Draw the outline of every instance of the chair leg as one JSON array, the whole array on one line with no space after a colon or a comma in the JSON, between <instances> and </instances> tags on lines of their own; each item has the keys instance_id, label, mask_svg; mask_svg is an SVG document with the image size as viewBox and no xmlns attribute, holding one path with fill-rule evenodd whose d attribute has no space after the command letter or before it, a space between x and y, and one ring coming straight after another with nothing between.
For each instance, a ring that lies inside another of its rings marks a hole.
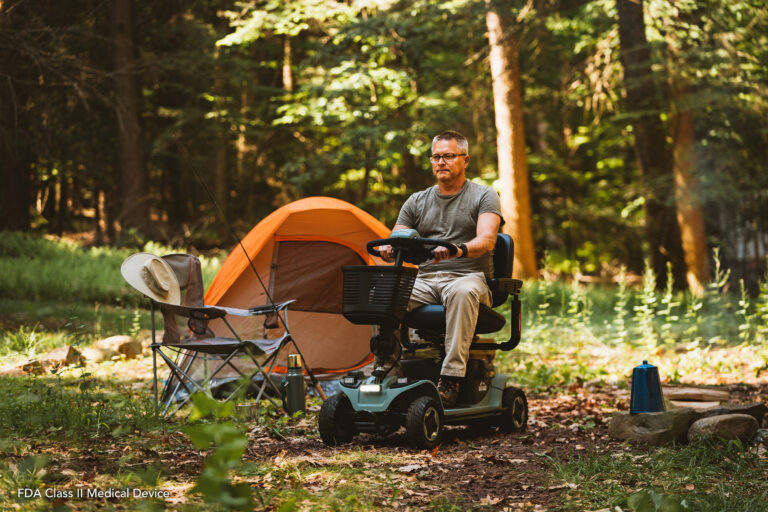
<instances>
[{"instance_id":1,"label":"chair leg","mask_svg":"<svg viewBox=\"0 0 768 512\"><path fill-rule=\"evenodd\" d=\"M157 350L168 366L171 372L178 380L177 389L179 384L184 387L188 394L188 396L174 412L176 411L188 401L193 392L187 384L189 384L198 391L205 392L203 388L197 384L193 378L180 368L166 355L160 350ZM170 395L166 401L162 416L166 415L172 400L176 393Z\"/></svg>"}]
</instances>

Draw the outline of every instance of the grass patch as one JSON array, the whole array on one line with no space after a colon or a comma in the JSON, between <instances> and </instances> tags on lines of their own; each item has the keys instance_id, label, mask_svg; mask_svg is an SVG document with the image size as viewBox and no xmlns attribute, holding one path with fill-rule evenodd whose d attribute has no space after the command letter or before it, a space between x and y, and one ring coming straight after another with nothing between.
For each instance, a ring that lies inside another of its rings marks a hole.
<instances>
[{"instance_id":1,"label":"grass patch","mask_svg":"<svg viewBox=\"0 0 768 512\"><path fill-rule=\"evenodd\" d=\"M15 232L0 232L0 293L0 297L18 300L58 300L64 302L84 302L120 305L138 305L141 301L140 294L133 292L120 275L120 267L124 259L137 251L133 249L102 246L85 248L64 240L47 237L43 238ZM223 260L222 254L214 257L201 256L204 283L209 285ZM142 251L160 255L187 251L163 246L150 241L143 247Z\"/></svg>"},{"instance_id":2,"label":"grass patch","mask_svg":"<svg viewBox=\"0 0 768 512\"><path fill-rule=\"evenodd\" d=\"M0 396L6 397L0 402L0 430L9 436L44 438L51 436L58 438L89 439L116 437L137 431L142 432L156 427L161 423L155 418L154 409L148 394L137 396L118 383L108 386L102 381L85 374L79 377L52 376L48 377L0 377Z\"/></svg>"},{"instance_id":3,"label":"grass patch","mask_svg":"<svg viewBox=\"0 0 768 512\"><path fill-rule=\"evenodd\" d=\"M768 499L768 481L765 477L768 466L768 460L758 455L756 447L746 448L736 441L715 441L646 451L636 450L607 454L595 454L573 459L566 463L555 461L551 463L553 481L566 483L568 490L563 497L562 509L567 511L609 509L620 507L624 510L636 510L632 506L653 493L688 507L674 510L716 511L731 510L762 510Z\"/></svg>"}]
</instances>

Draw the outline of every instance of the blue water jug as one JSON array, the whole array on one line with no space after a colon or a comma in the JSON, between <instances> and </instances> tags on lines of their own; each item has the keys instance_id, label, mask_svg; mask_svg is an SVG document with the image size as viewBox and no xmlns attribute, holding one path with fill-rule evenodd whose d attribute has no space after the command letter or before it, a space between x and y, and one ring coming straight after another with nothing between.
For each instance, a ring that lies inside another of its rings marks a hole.
<instances>
[{"instance_id":1,"label":"blue water jug","mask_svg":"<svg viewBox=\"0 0 768 512\"><path fill-rule=\"evenodd\" d=\"M644 360L642 365L637 366L633 369L631 393L630 404L630 414L661 412L665 411L662 390L658 369L657 367L649 364Z\"/></svg>"}]
</instances>

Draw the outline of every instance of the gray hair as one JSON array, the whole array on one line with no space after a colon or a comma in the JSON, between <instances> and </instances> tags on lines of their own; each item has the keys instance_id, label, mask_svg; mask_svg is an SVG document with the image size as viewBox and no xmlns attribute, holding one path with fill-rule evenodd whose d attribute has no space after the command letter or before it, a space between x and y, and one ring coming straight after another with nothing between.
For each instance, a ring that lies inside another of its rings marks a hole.
<instances>
[{"instance_id":1,"label":"gray hair","mask_svg":"<svg viewBox=\"0 0 768 512\"><path fill-rule=\"evenodd\" d=\"M432 150L437 142L441 140L456 140L459 150L464 153L469 154L468 146L468 142L465 136L458 132L453 130L448 130L434 137L432 143Z\"/></svg>"}]
</instances>

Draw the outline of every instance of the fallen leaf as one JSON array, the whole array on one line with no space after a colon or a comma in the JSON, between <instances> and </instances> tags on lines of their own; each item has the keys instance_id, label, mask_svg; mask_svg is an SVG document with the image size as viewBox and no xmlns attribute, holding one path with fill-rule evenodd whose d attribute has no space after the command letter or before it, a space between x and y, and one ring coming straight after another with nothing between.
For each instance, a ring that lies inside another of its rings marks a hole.
<instances>
[{"instance_id":1,"label":"fallen leaf","mask_svg":"<svg viewBox=\"0 0 768 512\"><path fill-rule=\"evenodd\" d=\"M403 473L410 473L415 472L421 469L422 467L421 465L417 464L412 464L403 466L397 468L397 471Z\"/></svg>"},{"instance_id":2,"label":"fallen leaf","mask_svg":"<svg viewBox=\"0 0 768 512\"><path fill-rule=\"evenodd\" d=\"M695 485L693 484L689 484L685 486L685 489L691 491L695 489Z\"/></svg>"},{"instance_id":3,"label":"fallen leaf","mask_svg":"<svg viewBox=\"0 0 768 512\"><path fill-rule=\"evenodd\" d=\"M503 498L494 498L489 495L486 495L486 497L481 499L480 504L481 505L495 505L499 503L502 499Z\"/></svg>"}]
</instances>

